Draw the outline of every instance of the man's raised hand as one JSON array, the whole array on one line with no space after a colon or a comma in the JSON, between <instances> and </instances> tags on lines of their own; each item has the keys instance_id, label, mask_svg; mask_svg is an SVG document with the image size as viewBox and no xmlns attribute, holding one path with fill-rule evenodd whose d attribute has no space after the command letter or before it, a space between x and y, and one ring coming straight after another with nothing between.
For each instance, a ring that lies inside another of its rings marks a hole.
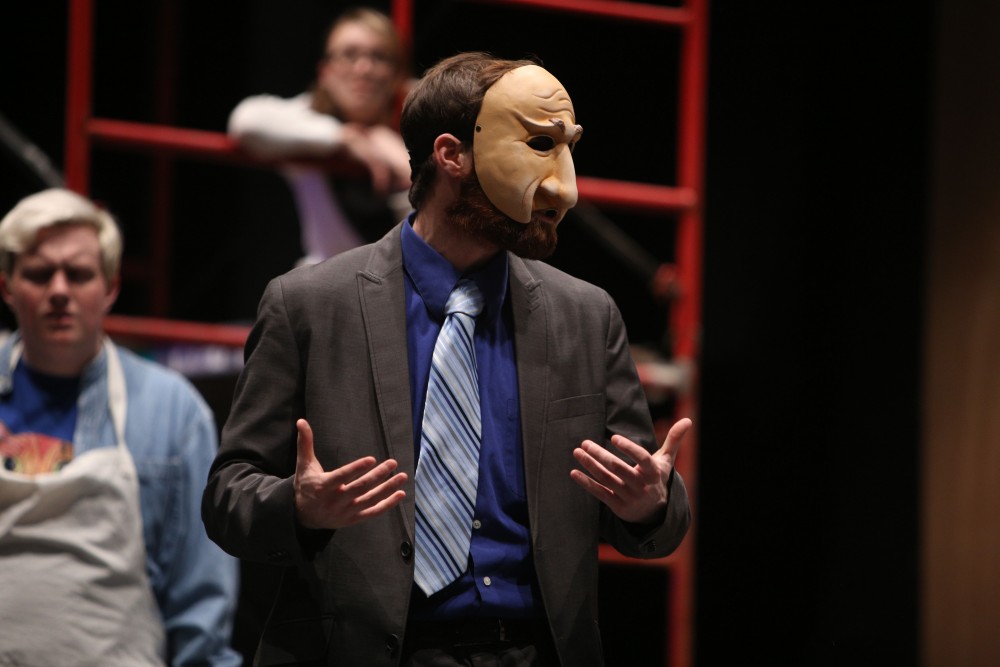
<instances>
[{"instance_id":1,"label":"man's raised hand","mask_svg":"<svg viewBox=\"0 0 1000 667\"><path fill-rule=\"evenodd\" d=\"M573 453L576 460L589 475L580 470L571 470L571 477L592 495L606 504L622 520L634 523L648 523L654 521L666 506L669 496L668 484L680 444L692 425L691 419L683 418L672 426L661 447L652 454L639 445L620 435L614 435L610 443L633 461L634 465L629 464L593 441L585 440Z\"/></svg>"},{"instance_id":2,"label":"man's raised hand","mask_svg":"<svg viewBox=\"0 0 1000 667\"><path fill-rule=\"evenodd\" d=\"M393 458L377 464L376 459L370 456L361 458L329 472L323 470L314 453L312 428L304 418L296 422L297 431L297 459L294 477L294 495L297 517L303 527L313 529L335 529L350 526L380 515L399 504L406 495L402 489L408 478L406 472L394 473L398 465Z\"/></svg>"}]
</instances>

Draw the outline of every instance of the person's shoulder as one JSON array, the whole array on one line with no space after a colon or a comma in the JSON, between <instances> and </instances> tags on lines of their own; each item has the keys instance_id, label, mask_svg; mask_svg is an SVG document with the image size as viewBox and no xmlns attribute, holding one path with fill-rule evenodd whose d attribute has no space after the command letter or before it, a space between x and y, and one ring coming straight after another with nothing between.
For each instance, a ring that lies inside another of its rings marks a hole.
<instances>
[{"instance_id":1,"label":"person's shoulder","mask_svg":"<svg viewBox=\"0 0 1000 667\"><path fill-rule=\"evenodd\" d=\"M540 281L547 293L570 298L588 300L598 299L602 301L609 297L608 293L602 288L570 274L543 261L525 259L511 256L511 270L514 275L530 281Z\"/></svg>"},{"instance_id":2,"label":"person's shoulder","mask_svg":"<svg viewBox=\"0 0 1000 667\"><path fill-rule=\"evenodd\" d=\"M539 295L546 305L568 321L593 322L599 321L608 322L621 318L618 307L613 298L605 289L570 274L542 261L512 258L511 263L512 278L519 280L527 291Z\"/></svg>"},{"instance_id":3,"label":"person's shoulder","mask_svg":"<svg viewBox=\"0 0 1000 667\"><path fill-rule=\"evenodd\" d=\"M401 225L397 225L380 240L345 251L318 263L297 267L271 281L280 283L283 291L314 290L355 284L358 274L363 273L382 278L393 269L401 266L402 257L399 238Z\"/></svg>"},{"instance_id":4,"label":"person's shoulder","mask_svg":"<svg viewBox=\"0 0 1000 667\"><path fill-rule=\"evenodd\" d=\"M179 372L158 362L140 355L126 347L115 345L126 378L127 388L130 394L141 392L156 396L165 400L189 400L199 404L203 402L201 395L188 378Z\"/></svg>"},{"instance_id":5,"label":"person's shoulder","mask_svg":"<svg viewBox=\"0 0 1000 667\"><path fill-rule=\"evenodd\" d=\"M214 413L208 402L189 379L180 372L155 361L144 357L127 348L116 345L125 380L127 399L126 441L141 476L153 466L161 470L165 462L169 467L187 471L203 479L216 448L216 422Z\"/></svg>"},{"instance_id":6,"label":"person's shoulder","mask_svg":"<svg viewBox=\"0 0 1000 667\"><path fill-rule=\"evenodd\" d=\"M375 244L368 244L350 249L316 263L308 264L294 268L277 278L285 288L298 289L312 289L324 285L333 285L346 281L353 282L355 275L367 266L371 257Z\"/></svg>"}]
</instances>

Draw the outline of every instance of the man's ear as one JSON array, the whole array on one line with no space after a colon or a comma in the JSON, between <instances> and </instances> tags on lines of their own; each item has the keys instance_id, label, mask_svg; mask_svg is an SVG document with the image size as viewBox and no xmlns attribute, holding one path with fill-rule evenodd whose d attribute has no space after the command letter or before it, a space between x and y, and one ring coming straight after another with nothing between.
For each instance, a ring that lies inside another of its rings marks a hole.
<instances>
[{"instance_id":1,"label":"man's ear","mask_svg":"<svg viewBox=\"0 0 1000 667\"><path fill-rule=\"evenodd\" d=\"M433 146L433 154L437 168L449 176L458 179L466 176L471 169L471 152L458 138L451 134L441 134L435 140Z\"/></svg>"}]
</instances>

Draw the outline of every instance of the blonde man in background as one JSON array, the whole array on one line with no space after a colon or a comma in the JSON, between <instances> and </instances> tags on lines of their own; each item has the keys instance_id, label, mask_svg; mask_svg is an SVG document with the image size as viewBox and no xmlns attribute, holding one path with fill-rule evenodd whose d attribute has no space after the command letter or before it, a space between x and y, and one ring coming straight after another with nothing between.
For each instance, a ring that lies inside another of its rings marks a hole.
<instances>
[{"instance_id":1,"label":"blonde man in background","mask_svg":"<svg viewBox=\"0 0 1000 667\"><path fill-rule=\"evenodd\" d=\"M213 413L185 378L113 344L103 333L103 321L119 294L122 240L111 215L68 189L50 189L22 199L0 223L0 291L18 321L18 330L0 345L0 604L0 664L123 667L202 665L232 667L242 662L229 643L236 598L238 564L210 542L199 524L198 506L207 471L218 445Z\"/></svg>"}]
</instances>

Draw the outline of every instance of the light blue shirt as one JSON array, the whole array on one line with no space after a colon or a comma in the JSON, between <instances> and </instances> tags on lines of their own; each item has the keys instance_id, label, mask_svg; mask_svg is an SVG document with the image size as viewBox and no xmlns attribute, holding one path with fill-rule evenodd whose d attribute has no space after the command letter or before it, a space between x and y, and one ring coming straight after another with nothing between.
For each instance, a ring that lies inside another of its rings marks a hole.
<instances>
[{"instance_id":1,"label":"light blue shirt","mask_svg":"<svg viewBox=\"0 0 1000 667\"><path fill-rule=\"evenodd\" d=\"M127 392L126 444L136 467L140 483L140 497L148 575L164 622L171 665L241 666L243 660L230 646L238 583L238 563L208 539L200 519L200 505L209 467L217 451L217 433L212 413L200 395L183 376L118 346ZM103 350L85 370L81 378L77 420L73 437L74 455L99 447L116 445L108 404L106 355ZM15 334L0 347L0 403L7 403L14 390L10 366L11 349L19 334Z\"/></svg>"}]
</instances>

